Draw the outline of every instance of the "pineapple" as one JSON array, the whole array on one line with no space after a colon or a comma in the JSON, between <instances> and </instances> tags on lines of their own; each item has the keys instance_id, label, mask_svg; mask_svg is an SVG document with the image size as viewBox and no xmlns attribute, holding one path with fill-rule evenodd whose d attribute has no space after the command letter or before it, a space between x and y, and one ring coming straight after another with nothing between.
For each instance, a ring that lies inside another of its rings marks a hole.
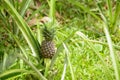
<instances>
[{"instance_id":1,"label":"pineapple","mask_svg":"<svg viewBox=\"0 0 120 80\"><path fill-rule=\"evenodd\" d=\"M43 58L50 58L50 60L53 56L55 52L55 45L53 41L54 35L54 30L52 29L53 30L48 30L46 26L45 26L42 32L43 34L44 39L41 44L41 53Z\"/></svg>"}]
</instances>

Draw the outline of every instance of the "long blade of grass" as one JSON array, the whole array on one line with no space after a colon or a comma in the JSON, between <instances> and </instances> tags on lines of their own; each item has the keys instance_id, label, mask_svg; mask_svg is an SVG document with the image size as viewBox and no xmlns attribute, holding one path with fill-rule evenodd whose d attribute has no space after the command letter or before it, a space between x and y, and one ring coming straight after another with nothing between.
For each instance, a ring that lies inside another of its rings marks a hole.
<instances>
[{"instance_id":1,"label":"long blade of grass","mask_svg":"<svg viewBox=\"0 0 120 80\"><path fill-rule=\"evenodd\" d=\"M50 11L49 12L51 20L52 20L51 25L54 25L55 19L55 1L57 0L50 0Z\"/></svg>"},{"instance_id":2,"label":"long blade of grass","mask_svg":"<svg viewBox=\"0 0 120 80\"><path fill-rule=\"evenodd\" d=\"M108 11L109 17L111 19L109 19L111 23L113 19L112 9L112 5L111 0L106 0L108 7L108 9L109 13Z\"/></svg>"},{"instance_id":3,"label":"long blade of grass","mask_svg":"<svg viewBox=\"0 0 120 80\"><path fill-rule=\"evenodd\" d=\"M117 25L116 27L116 25L118 18L120 14L120 1L118 0L116 2L116 8L114 14L113 18L114 16L112 23L112 28L113 34L116 30Z\"/></svg>"},{"instance_id":4,"label":"long blade of grass","mask_svg":"<svg viewBox=\"0 0 120 80\"><path fill-rule=\"evenodd\" d=\"M23 16L24 16L25 13L30 4L32 0L24 0L22 3L20 10L20 15Z\"/></svg>"},{"instance_id":5,"label":"long blade of grass","mask_svg":"<svg viewBox=\"0 0 120 80\"><path fill-rule=\"evenodd\" d=\"M24 0L23 2L22 0L22 4L18 7L20 7L19 12L22 17L26 14L25 13L29 6L32 0ZM17 31L18 34L19 32L19 28L18 27L16 31Z\"/></svg>"},{"instance_id":6,"label":"long blade of grass","mask_svg":"<svg viewBox=\"0 0 120 80\"><path fill-rule=\"evenodd\" d=\"M114 52L112 45L112 41L108 30L106 26L104 26L104 30L109 47L110 53L110 54L113 66L115 73L116 80L120 80L119 72L117 64L117 62Z\"/></svg>"},{"instance_id":7,"label":"long blade of grass","mask_svg":"<svg viewBox=\"0 0 120 80\"><path fill-rule=\"evenodd\" d=\"M68 53L69 55L69 51L66 45L63 43L63 47L64 47L66 53L66 57L68 62L68 64L70 67L70 71L72 79L73 80L75 80L74 73L73 72L72 65L70 61L69 57Z\"/></svg>"},{"instance_id":8,"label":"long blade of grass","mask_svg":"<svg viewBox=\"0 0 120 80\"><path fill-rule=\"evenodd\" d=\"M3 58L2 69L0 70L4 71L6 68L6 62L8 57L6 56L8 56L6 52L5 51Z\"/></svg>"},{"instance_id":9,"label":"long blade of grass","mask_svg":"<svg viewBox=\"0 0 120 80\"><path fill-rule=\"evenodd\" d=\"M66 72L66 69L68 64L67 55L65 55L64 64L63 72L62 75L61 80L64 80Z\"/></svg>"},{"instance_id":10,"label":"long blade of grass","mask_svg":"<svg viewBox=\"0 0 120 80\"><path fill-rule=\"evenodd\" d=\"M7 78L7 80L11 78L13 79L13 77L20 75L22 74L20 73L24 74L22 73L32 73L32 72L22 69L14 69L12 70L8 70L5 72L1 74L0 75L0 79L2 80L6 80Z\"/></svg>"},{"instance_id":11,"label":"long blade of grass","mask_svg":"<svg viewBox=\"0 0 120 80\"><path fill-rule=\"evenodd\" d=\"M104 14L102 8L102 6L98 1L97 4L101 17L105 24L106 23L107 25L107 19Z\"/></svg>"}]
</instances>

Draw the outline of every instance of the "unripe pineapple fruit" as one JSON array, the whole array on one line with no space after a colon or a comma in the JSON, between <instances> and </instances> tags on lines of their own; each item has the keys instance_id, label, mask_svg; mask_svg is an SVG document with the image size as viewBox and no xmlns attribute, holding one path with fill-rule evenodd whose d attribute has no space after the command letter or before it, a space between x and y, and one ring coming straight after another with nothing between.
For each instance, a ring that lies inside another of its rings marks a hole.
<instances>
[{"instance_id":1,"label":"unripe pineapple fruit","mask_svg":"<svg viewBox=\"0 0 120 80\"><path fill-rule=\"evenodd\" d=\"M55 52L55 46L53 41L49 41L44 40L44 42L43 40L41 46L42 56L45 58L52 58Z\"/></svg>"},{"instance_id":2,"label":"unripe pineapple fruit","mask_svg":"<svg viewBox=\"0 0 120 80\"><path fill-rule=\"evenodd\" d=\"M43 58L52 58L55 52L55 45L53 41L54 35L54 30L48 30L47 27L45 27L42 32L43 32L44 39L41 44L41 53Z\"/></svg>"}]
</instances>

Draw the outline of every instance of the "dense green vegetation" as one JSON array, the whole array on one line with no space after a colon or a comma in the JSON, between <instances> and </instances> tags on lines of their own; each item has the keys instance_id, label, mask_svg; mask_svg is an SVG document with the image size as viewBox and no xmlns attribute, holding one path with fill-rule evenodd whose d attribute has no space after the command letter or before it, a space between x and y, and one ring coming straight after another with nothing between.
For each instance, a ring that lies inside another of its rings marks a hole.
<instances>
[{"instance_id":1,"label":"dense green vegetation","mask_svg":"<svg viewBox=\"0 0 120 80\"><path fill-rule=\"evenodd\" d=\"M120 0L0 0L0 39L0 80L120 80L120 22ZM56 52L52 58L53 59L44 58L41 54L41 43L44 39L42 31L44 27L43 23L51 30L55 30L54 37L53 41L54 41L56 48Z\"/></svg>"}]
</instances>

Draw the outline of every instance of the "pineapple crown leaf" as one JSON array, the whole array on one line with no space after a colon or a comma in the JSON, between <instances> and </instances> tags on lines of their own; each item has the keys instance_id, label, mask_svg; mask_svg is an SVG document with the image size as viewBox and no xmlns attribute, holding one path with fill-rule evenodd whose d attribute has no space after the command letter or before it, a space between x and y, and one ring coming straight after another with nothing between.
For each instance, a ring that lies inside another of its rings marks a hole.
<instances>
[{"instance_id":1,"label":"pineapple crown leaf","mask_svg":"<svg viewBox=\"0 0 120 80\"><path fill-rule=\"evenodd\" d=\"M55 30L53 29L48 29L46 25L44 23L44 27L42 32L45 39L46 40L53 40L55 34Z\"/></svg>"}]
</instances>

